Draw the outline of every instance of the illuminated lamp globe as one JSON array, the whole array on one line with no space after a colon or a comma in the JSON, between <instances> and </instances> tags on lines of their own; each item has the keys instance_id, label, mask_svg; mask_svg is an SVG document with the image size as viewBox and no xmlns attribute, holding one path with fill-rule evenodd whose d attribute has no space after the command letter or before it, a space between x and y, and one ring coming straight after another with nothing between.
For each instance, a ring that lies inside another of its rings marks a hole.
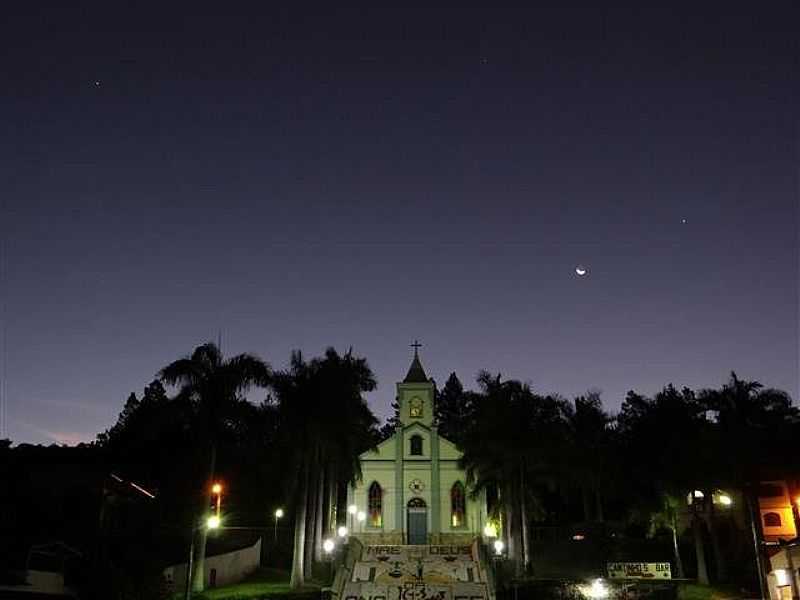
<instances>
[{"instance_id":1,"label":"illuminated lamp globe","mask_svg":"<svg viewBox=\"0 0 800 600\"><path fill-rule=\"evenodd\" d=\"M335 546L335 542L331 539L329 538L323 541L323 550L328 554L329 554L334 551Z\"/></svg>"},{"instance_id":2,"label":"illuminated lamp globe","mask_svg":"<svg viewBox=\"0 0 800 600\"><path fill-rule=\"evenodd\" d=\"M337 530L337 535L341 538L347 537L348 531L347 527L343 526L339 526Z\"/></svg>"}]
</instances>

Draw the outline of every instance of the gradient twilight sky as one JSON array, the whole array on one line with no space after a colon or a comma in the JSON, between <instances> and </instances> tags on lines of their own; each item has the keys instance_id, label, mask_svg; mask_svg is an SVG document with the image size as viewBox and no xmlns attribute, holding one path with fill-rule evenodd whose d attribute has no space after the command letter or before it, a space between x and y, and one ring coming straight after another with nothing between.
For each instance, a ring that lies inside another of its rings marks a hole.
<instances>
[{"instance_id":1,"label":"gradient twilight sky","mask_svg":"<svg viewBox=\"0 0 800 600\"><path fill-rule=\"evenodd\" d=\"M704 5L591 3L513 9L376 2L347 9L338 3L274 8L272 3L40 3L5 9L1 156L5 181L0 225L6 252L0 291L5 308L7 436L18 442L87 441L114 422L129 392L140 392L162 366L221 333L226 353L253 352L280 368L295 347L312 356L329 345L366 355L380 380L371 405L383 417L411 360L410 341L420 338L422 363L440 384L452 370L469 386L480 368L531 381L538 391L575 395L597 387L613 411L630 388L650 395L669 382L692 387L719 386L731 371L798 395L797 19L789 3ZM578 263L590 269L584 278L574 274Z\"/></svg>"}]
</instances>

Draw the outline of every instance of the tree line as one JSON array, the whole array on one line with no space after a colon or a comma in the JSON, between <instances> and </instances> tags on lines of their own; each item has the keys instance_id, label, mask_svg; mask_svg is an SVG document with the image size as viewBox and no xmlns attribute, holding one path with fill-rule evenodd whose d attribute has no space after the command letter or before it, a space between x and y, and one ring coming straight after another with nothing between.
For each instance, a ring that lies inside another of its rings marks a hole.
<instances>
[{"instance_id":1,"label":"tree line","mask_svg":"<svg viewBox=\"0 0 800 600\"><path fill-rule=\"evenodd\" d=\"M302 587L321 562L322 540L346 519L346 487L360 478L359 455L395 432L396 415L380 427L364 396L378 385L366 359L349 350L343 354L330 347L320 356L308 358L294 351L284 369L276 369L251 354L227 357L211 342L164 367L139 397L131 393L115 425L98 435L91 449L105 467L157 492L148 509L130 508L129 530L125 530L124 507L142 505L113 495L119 522L97 532L118 549L102 552L98 559L121 564L158 538L196 536L194 590L202 589L202 569L208 532L201 524L209 509L211 482L219 478L227 485L223 513L228 524L268 529L276 506L284 506L293 528L291 586ZM645 534L657 530L670 533L674 568L683 575L678 512L695 489L711 497L720 490L741 490L751 502L757 481L785 476L795 468L785 459L798 432L797 412L786 393L732 376L721 388L695 391L668 385L650 398L630 391L615 415L606 411L596 391L573 399L537 393L528 383L481 371L472 390L466 390L454 373L437 392L435 418L440 434L460 446L469 490L476 495L485 489L516 575L534 574L537 552L544 551L532 533L539 526L579 522L585 523L624 522ZM695 542L696 574L701 582L709 581L704 550L709 546L716 579L725 579L730 573L715 524L713 501L693 516L690 532ZM95 538L85 542L96 550Z\"/></svg>"},{"instance_id":2,"label":"tree line","mask_svg":"<svg viewBox=\"0 0 800 600\"><path fill-rule=\"evenodd\" d=\"M640 526L641 532L667 531L671 539L675 575L682 578L686 572L680 550L679 515L688 516L696 561L694 574L702 584L710 581L708 563L713 561L716 581L727 581L732 573L728 565L730 554L720 540L717 498L735 493L741 495L748 520L755 514L760 481L798 477L792 445L800 432L798 413L787 393L739 378L734 372L721 388L695 390L668 385L650 398L630 391L614 416L604 409L598 392L590 393L570 401L559 396L538 394L526 383L483 372L477 377L478 391L465 391L453 373L439 395L438 418L441 434L457 442L464 452L462 463L474 493L484 489L497 491L494 507L517 575L532 574L536 548L529 531L534 523L566 522L564 497L580 498L579 508L572 521L603 523L610 514L614 522ZM687 506L693 495L708 501ZM559 501L552 502L552 490L558 490ZM712 561L707 560L706 547L711 549Z\"/></svg>"}]
</instances>

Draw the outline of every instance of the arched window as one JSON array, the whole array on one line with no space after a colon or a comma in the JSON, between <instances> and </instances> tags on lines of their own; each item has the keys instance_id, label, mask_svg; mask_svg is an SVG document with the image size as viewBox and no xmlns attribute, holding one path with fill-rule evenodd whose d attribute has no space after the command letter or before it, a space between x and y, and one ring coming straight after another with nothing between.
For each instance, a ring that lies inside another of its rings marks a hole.
<instances>
[{"instance_id":1,"label":"arched window","mask_svg":"<svg viewBox=\"0 0 800 600\"><path fill-rule=\"evenodd\" d=\"M764 525L766 527L781 527L782 523L781 518L779 514L775 512L768 512L763 515Z\"/></svg>"},{"instance_id":2,"label":"arched window","mask_svg":"<svg viewBox=\"0 0 800 600\"><path fill-rule=\"evenodd\" d=\"M465 493L464 486L459 480L452 485L450 493L451 499L451 526L454 528L464 527L465 523Z\"/></svg>"},{"instance_id":3,"label":"arched window","mask_svg":"<svg viewBox=\"0 0 800 600\"><path fill-rule=\"evenodd\" d=\"M370 486L368 492L368 501L369 523L370 527L382 527L382 489L378 482L374 481Z\"/></svg>"},{"instance_id":4,"label":"arched window","mask_svg":"<svg viewBox=\"0 0 800 600\"><path fill-rule=\"evenodd\" d=\"M423 453L423 438L419 435L416 434L411 436L410 441L410 454L412 455L421 456Z\"/></svg>"}]
</instances>

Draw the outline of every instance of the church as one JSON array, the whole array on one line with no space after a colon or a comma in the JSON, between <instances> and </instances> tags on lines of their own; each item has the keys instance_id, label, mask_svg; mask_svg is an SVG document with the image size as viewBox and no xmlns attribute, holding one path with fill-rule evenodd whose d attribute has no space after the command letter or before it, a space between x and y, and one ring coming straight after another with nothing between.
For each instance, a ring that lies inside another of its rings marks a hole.
<instances>
[{"instance_id":1,"label":"church","mask_svg":"<svg viewBox=\"0 0 800 600\"><path fill-rule=\"evenodd\" d=\"M418 354L419 344L415 343L412 363L403 381L397 384L397 402L399 406L399 424L392 437L382 442L377 448L361 454L362 479L348 490L348 504L362 514L351 532L366 545L424 545L467 544L481 534L487 518L485 492L473 499L466 486L466 473L457 465L462 454L452 442L438 435L434 421L435 383L426 375Z\"/></svg>"}]
</instances>

